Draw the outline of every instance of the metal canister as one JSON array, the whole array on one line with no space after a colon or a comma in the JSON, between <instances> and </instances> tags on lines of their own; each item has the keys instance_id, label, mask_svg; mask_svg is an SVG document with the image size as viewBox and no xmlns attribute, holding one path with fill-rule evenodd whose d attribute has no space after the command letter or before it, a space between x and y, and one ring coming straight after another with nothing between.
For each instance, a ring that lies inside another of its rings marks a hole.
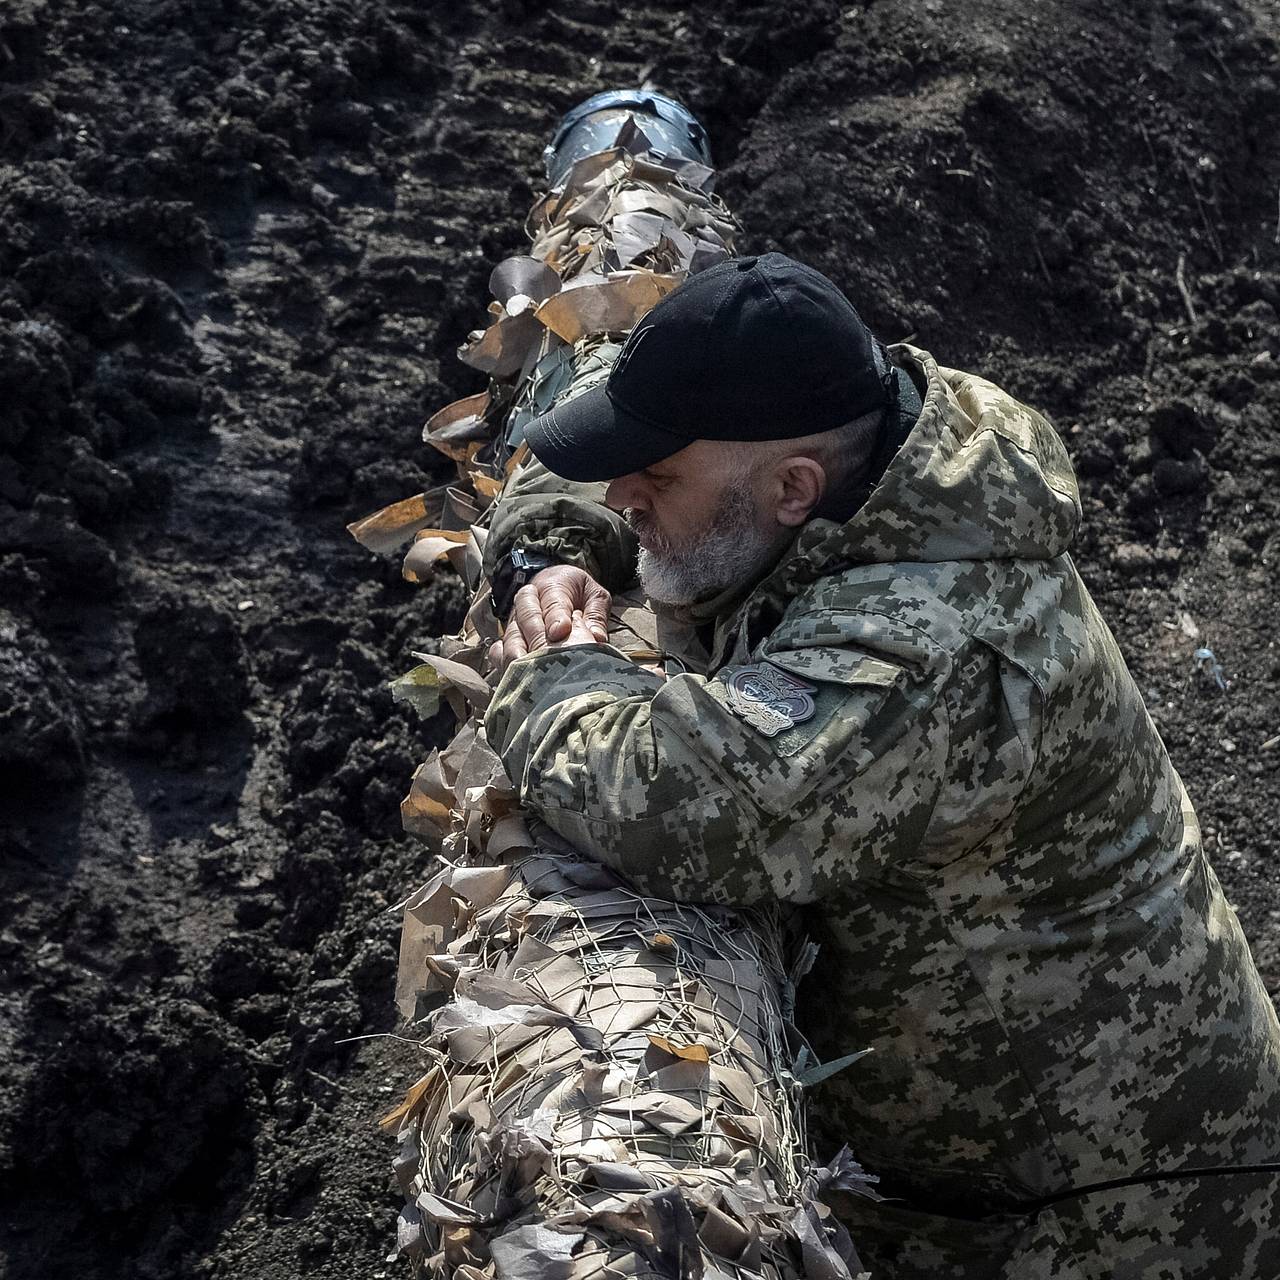
<instances>
[{"instance_id":1,"label":"metal canister","mask_svg":"<svg viewBox=\"0 0 1280 1280\"><path fill-rule=\"evenodd\" d=\"M706 131L693 114L679 102L665 95L646 89L617 89L599 93L582 102L563 117L551 141L544 151L544 164L549 183L553 188L577 161L611 146L629 116L652 141L656 152L672 160L691 161L710 167L711 159Z\"/></svg>"}]
</instances>

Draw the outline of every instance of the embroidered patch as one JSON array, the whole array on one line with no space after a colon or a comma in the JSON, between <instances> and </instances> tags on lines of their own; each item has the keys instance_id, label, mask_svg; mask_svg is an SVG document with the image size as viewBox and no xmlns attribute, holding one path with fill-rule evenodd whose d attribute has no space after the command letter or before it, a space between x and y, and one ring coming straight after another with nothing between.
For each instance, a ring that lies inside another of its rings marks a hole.
<instances>
[{"instance_id":1,"label":"embroidered patch","mask_svg":"<svg viewBox=\"0 0 1280 1280\"><path fill-rule=\"evenodd\" d=\"M730 709L765 737L773 737L813 717L816 708L813 696L817 688L768 663L758 663L729 669L719 674L727 687L727 702Z\"/></svg>"}]
</instances>

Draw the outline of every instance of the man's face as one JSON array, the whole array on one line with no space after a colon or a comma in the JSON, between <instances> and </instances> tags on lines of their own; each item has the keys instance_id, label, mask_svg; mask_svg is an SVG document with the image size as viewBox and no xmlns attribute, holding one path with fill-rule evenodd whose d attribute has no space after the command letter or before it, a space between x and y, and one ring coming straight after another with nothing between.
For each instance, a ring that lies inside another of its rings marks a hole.
<instances>
[{"instance_id":1,"label":"man's face","mask_svg":"<svg viewBox=\"0 0 1280 1280\"><path fill-rule=\"evenodd\" d=\"M750 580L768 563L785 531L774 518L747 458L748 446L735 447L701 440L642 471L611 481L605 498L609 506L625 513L641 544L639 564L641 583L650 598L672 604L687 604L712 597L730 587Z\"/></svg>"}]
</instances>

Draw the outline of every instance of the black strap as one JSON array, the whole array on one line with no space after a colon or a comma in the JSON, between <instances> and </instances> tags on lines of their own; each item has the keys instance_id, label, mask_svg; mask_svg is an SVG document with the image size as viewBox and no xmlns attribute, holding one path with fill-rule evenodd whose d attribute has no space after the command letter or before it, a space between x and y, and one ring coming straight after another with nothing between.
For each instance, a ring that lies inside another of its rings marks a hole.
<instances>
[{"instance_id":1,"label":"black strap","mask_svg":"<svg viewBox=\"0 0 1280 1280\"><path fill-rule=\"evenodd\" d=\"M1018 1202L1011 1206L1014 1211L1033 1215L1048 1207L1069 1200L1132 1186L1201 1178L1251 1174L1280 1175L1280 1162L1255 1164L1182 1169L1151 1174L1129 1176L1069 1189L1033 1200Z\"/></svg>"},{"instance_id":2,"label":"black strap","mask_svg":"<svg viewBox=\"0 0 1280 1280\"><path fill-rule=\"evenodd\" d=\"M910 375L894 366L885 354L883 380L888 398L878 429L876 446L865 468L858 475L852 488L827 494L814 515L843 524L851 518L864 504L914 427L922 409L922 399Z\"/></svg>"},{"instance_id":3,"label":"black strap","mask_svg":"<svg viewBox=\"0 0 1280 1280\"><path fill-rule=\"evenodd\" d=\"M922 408L921 398L908 374L890 365L888 376L890 397L879 428L877 445L859 481L859 488L853 511L861 507L878 484L915 425Z\"/></svg>"},{"instance_id":4,"label":"black strap","mask_svg":"<svg viewBox=\"0 0 1280 1280\"><path fill-rule=\"evenodd\" d=\"M890 364L885 378L890 397L880 429L877 446L868 465L866 476L868 494L878 483L915 425L922 408L921 399L908 374Z\"/></svg>"}]
</instances>

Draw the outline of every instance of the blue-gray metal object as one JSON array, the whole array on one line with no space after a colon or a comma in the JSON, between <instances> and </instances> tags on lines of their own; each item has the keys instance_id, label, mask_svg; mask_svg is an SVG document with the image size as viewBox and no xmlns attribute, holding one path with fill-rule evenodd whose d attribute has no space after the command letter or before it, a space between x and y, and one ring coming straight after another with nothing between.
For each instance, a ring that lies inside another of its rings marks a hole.
<instances>
[{"instance_id":1,"label":"blue-gray metal object","mask_svg":"<svg viewBox=\"0 0 1280 1280\"><path fill-rule=\"evenodd\" d=\"M636 117L635 122L665 156L692 161L710 167L711 159L706 131L696 118L676 100L649 90L607 90L589 98L565 114L544 153L544 164L549 183L554 187L577 161L611 146L629 116Z\"/></svg>"}]
</instances>

